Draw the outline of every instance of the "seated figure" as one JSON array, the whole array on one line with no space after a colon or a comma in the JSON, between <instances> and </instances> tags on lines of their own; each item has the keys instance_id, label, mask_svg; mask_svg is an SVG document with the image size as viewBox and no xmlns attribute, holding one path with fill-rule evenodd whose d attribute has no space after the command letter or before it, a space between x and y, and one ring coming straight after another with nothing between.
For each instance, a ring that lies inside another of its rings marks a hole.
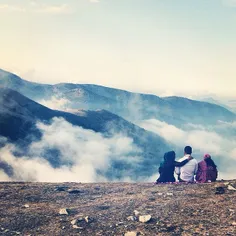
<instances>
[{"instance_id":1,"label":"seated figure","mask_svg":"<svg viewBox=\"0 0 236 236\"><path fill-rule=\"evenodd\" d=\"M156 183L160 183L175 182L174 172L175 168L176 167L180 167L185 165L188 161L192 159L191 155L188 159L187 159L181 162L179 162L175 161L175 156L176 156L174 151L171 151L164 154L164 161L160 164L159 171L160 176L159 177L156 181Z\"/></svg>"},{"instance_id":2,"label":"seated figure","mask_svg":"<svg viewBox=\"0 0 236 236\"><path fill-rule=\"evenodd\" d=\"M216 181L218 174L217 167L209 154L205 154L204 156L204 160L198 163L198 170L196 176L196 181L199 182L203 183L208 182L212 182Z\"/></svg>"}]
</instances>

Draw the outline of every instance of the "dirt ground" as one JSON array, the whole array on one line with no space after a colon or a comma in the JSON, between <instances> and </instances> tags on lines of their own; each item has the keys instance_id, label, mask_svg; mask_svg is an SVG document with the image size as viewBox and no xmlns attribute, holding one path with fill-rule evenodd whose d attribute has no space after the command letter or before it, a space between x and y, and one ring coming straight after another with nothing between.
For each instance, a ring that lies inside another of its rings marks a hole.
<instances>
[{"instance_id":1,"label":"dirt ground","mask_svg":"<svg viewBox=\"0 0 236 236\"><path fill-rule=\"evenodd\" d=\"M20 183L16 182L12 183L4 182L0 183L0 235L90 235L155 235L236 235L236 191L231 188L236 188L236 180L204 184L165 184L155 185L152 183L100 183L92 184L70 183ZM147 222L140 222L143 215L150 215L145 218L152 218ZM59 213L60 210L65 213L65 215Z\"/></svg>"}]
</instances>

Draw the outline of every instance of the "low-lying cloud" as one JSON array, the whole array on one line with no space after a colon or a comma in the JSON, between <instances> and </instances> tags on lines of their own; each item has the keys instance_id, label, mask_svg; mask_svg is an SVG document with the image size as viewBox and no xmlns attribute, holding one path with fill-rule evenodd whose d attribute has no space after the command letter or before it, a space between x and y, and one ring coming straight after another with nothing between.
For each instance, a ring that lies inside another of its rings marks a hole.
<instances>
[{"instance_id":1,"label":"low-lying cloud","mask_svg":"<svg viewBox=\"0 0 236 236\"><path fill-rule=\"evenodd\" d=\"M13 155L18 149L13 145L8 144L0 149L1 160L9 165L13 168L14 173L11 180L31 181L50 182L62 182L66 181L87 182L94 182L107 181L108 179L103 175L111 166L112 161L121 160L127 164L131 163L134 165L139 163L140 159L141 151L133 142L133 140L120 134L116 134L108 138L103 137L102 134L76 126L72 125L61 118L54 118L50 125L40 123L36 124L43 134L41 139L37 142L34 142L30 145L28 155L21 157L17 157ZM54 168L45 157L45 149L56 149L60 151L59 161L64 164L58 168ZM9 179L7 177L2 171L0 174L0 180L5 181ZM122 180L128 178L128 174Z\"/></svg>"},{"instance_id":2,"label":"low-lying cloud","mask_svg":"<svg viewBox=\"0 0 236 236\"><path fill-rule=\"evenodd\" d=\"M141 127L152 132L156 133L165 139L169 143L173 145L173 150L175 147L183 149L184 146L189 145L193 147L196 158L200 161L205 153L210 153L216 162L220 163L219 170L220 168L220 178L236 178L235 170L236 158L236 141L234 136L220 134L214 131L214 129L218 130L228 128L235 128L235 123L225 123L219 122L219 125L213 128L209 131L206 127L202 126L198 126L190 124L186 124L186 130L183 130L174 126L158 120L154 119L151 119L140 122L139 124Z\"/></svg>"},{"instance_id":3,"label":"low-lying cloud","mask_svg":"<svg viewBox=\"0 0 236 236\"><path fill-rule=\"evenodd\" d=\"M53 96L49 99L44 99L37 101L38 103L47 107L54 110L63 110L63 111L67 110L67 109L68 106L71 102L67 99L63 97Z\"/></svg>"}]
</instances>

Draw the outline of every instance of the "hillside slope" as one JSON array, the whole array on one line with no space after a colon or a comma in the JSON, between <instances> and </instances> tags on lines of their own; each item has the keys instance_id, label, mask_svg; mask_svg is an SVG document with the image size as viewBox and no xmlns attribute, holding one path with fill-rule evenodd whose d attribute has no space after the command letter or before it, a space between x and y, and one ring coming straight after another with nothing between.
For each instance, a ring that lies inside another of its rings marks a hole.
<instances>
[{"instance_id":1,"label":"hillside slope","mask_svg":"<svg viewBox=\"0 0 236 236\"><path fill-rule=\"evenodd\" d=\"M101 235L105 236L118 235L146 235L150 236L155 235L226 235L235 235L236 229L236 191L227 189L236 186L236 181L202 184L170 184L154 185L150 183L138 183L134 184L122 183L99 183L95 184L65 183L58 184L46 183L0 183L0 205L1 209L0 220L0 234L5 235L47 235L51 236L60 235ZM143 223L139 217L145 215L151 215L150 221ZM225 191L221 194L216 194L219 187ZM134 211L138 211L135 217ZM129 232L133 232L133 234L126 234Z\"/></svg>"},{"instance_id":2,"label":"hillside slope","mask_svg":"<svg viewBox=\"0 0 236 236\"><path fill-rule=\"evenodd\" d=\"M155 172L165 150L169 150L169 146L162 138L155 134L147 131L133 124L114 114L103 110L99 111L83 111L77 112L77 115L60 111L52 110L33 101L13 90L5 88L0 88L0 136L3 136L21 147L22 149L27 151L27 146L34 140L39 140L42 136L41 132L37 129L36 124L38 121L50 124L53 117L61 117L70 123L75 126L79 126L85 129L89 129L100 133L106 137L110 137L114 134L121 134L130 138L133 140L134 144L142 150L141 156L142 158L140 165L129 165L129 172L141 176L148 176ZM57 166L61 164L59 158L57 158L58 153L53 150L53 155L45 153L45 157L53 166ZM107 170L110 176L114 175L114 171ZM114 169L120 168L121 163L114 167ZM122 173L117 172L118 175Z\"/></svg>"}]
</instances>

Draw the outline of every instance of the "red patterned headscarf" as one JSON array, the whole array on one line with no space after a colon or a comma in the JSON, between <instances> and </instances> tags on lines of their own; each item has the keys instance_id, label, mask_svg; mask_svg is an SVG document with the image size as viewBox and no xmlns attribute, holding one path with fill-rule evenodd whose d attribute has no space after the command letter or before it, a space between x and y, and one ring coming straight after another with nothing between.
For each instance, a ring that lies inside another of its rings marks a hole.
<instances>
[{"instance_id":1,"label":"red patterned headscarf","mask_svg":"<svg viewBox=\"0 0 236 236\"><path fill-rule=\"evenodd\" d=\"M204 157L204 159L210 158L212 157L208 154L205 154Z\"/></svg>"}]
</instances>

